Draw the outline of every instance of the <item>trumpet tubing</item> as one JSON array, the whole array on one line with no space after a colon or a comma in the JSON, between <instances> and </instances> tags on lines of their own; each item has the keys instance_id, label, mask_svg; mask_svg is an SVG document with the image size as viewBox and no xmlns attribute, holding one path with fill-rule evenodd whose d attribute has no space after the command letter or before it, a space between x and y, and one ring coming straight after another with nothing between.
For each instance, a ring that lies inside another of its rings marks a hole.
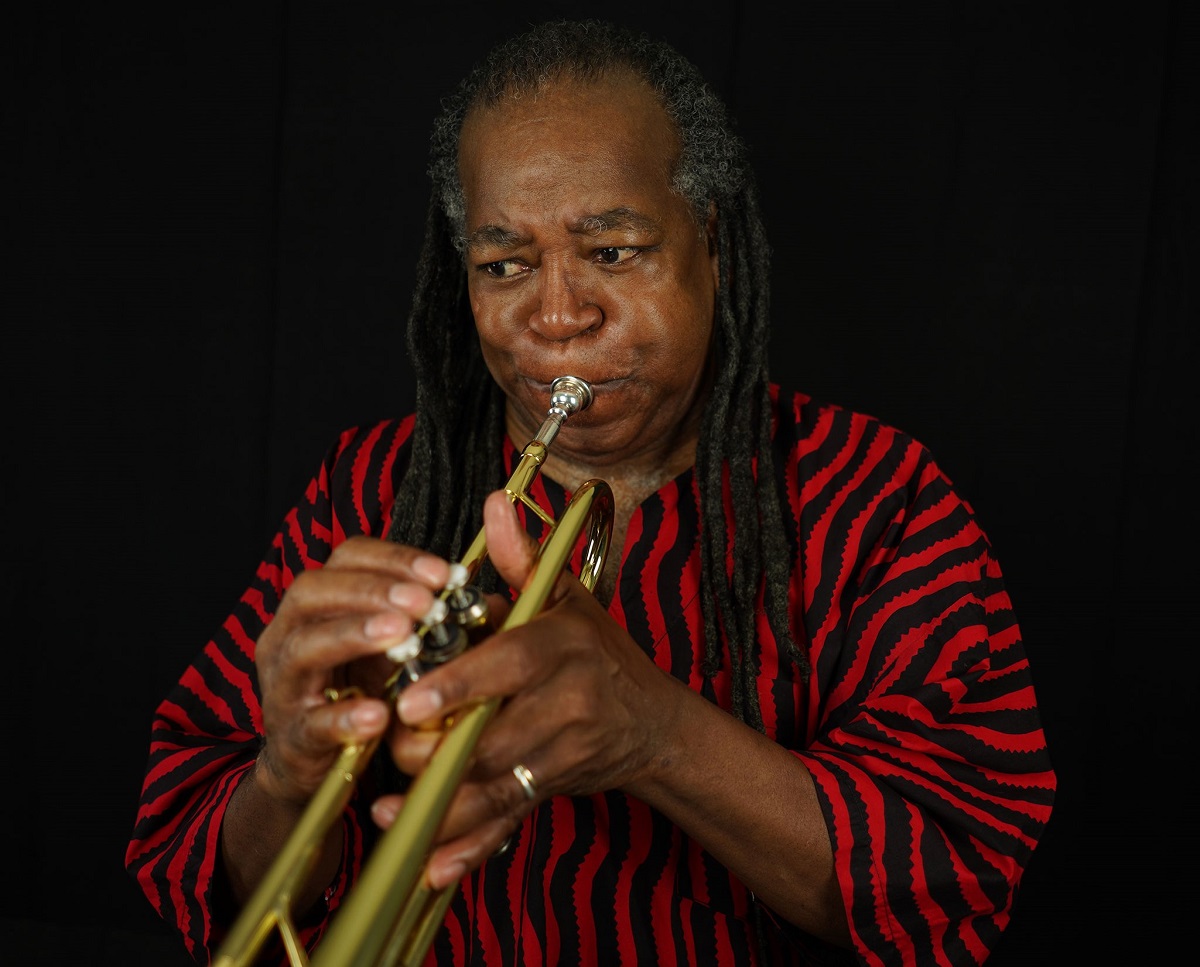
<instances>
[{"instance_id":1,"label":"trumpet tubing","mask_svg":"<svg viewBox=\"0 0 1200 967\"><path fill-rule=\"evenodd\" d=\"M478 739L501 703L492 697L454 714L428 764L410 785L403 810L373 848L359 878L315 952L311 967L385 967L420 964L437 933L455 888L434 891L425 883L423 875L436 833L461 782ZM536 436L526 446L505 488L510 500L524 504L549 527L526 587L514 602L500 630L516 627L537 616L586 530L580 581L593 591L603 569L613 526L613 498L607 482L591 479L579 487L557 522L528 495L552 441L567 418L591 404L592 390L584 380L565 375L552 383L550 409ZM212 963L218 967L248 967L272 931L277 929L292 967L309 967L293 921L290 900L311 873L321 842L348 802L358 779L378 748L377 742L345 746L309 803L283 849L239 915ZM388 682L388 698L430 666L450 659L488 630L478 591L468 585L487 556L486 537L482 528L452 570L455 578L442 594L450 619L423 626L409 642L388 654L398 666Z\"/></svg>"}]
</instances>

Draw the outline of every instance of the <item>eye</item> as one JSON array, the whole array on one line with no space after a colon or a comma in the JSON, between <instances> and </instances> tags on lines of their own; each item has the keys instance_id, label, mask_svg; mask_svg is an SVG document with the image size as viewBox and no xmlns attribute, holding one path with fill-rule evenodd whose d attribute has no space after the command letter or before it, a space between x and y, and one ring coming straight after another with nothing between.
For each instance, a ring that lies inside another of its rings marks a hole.
<instances>
[{"instance_id":1,"label":"eye","mask_svg":"<svg viewBox=\"0 0 1200 967\"><path fill-rule=\"evenodd\" d=\"M595 256L596 260L602 264L609 265L617 265L625 263L639 254L641 248L633 246L613 246L603 248L596 251Z\"/></svg>"},{"instance_id":2,"label":"eye","mask_svg":"<svg viewBox=\"0 0 1200 967\"><path fill-rule=\"evenodd\" d=\"M479 265L477 269L493 278L500 279L512 278L520 272L525 271L527 267L515 260L500 260Z\"/></svg>"}]
</instances>

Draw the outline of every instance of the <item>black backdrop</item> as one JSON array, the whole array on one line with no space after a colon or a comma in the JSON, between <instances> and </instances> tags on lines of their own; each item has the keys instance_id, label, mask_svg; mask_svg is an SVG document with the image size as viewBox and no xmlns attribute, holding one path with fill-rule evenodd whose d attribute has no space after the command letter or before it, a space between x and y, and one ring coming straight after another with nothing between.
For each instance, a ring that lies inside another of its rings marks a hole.
<instances>
[{"instance_id":1,"label":"black backdrop","mask_svg":"<svg viewBox=\"0 0 1200 967\"><path fill-rule=\"evenodd\" d=\"M242 590L272 531L340 427L406 410L412 400L402 334L425 204L424 147L439 97L495 38L575 5L325 3L276 0L239 5L42 5L10 17L4 47L5 332L3 509L10 543L2 582L6 676L0 960L15 964L178 964L178 949L122 869L155 703ZM698 62L735 109L756 159L776 258L774 367L781 380L896 423L927 443L981 515L1003 564L1022 623L1061 784L1057 807L993 964L1052 964L1096 950L1099 962L1152 961L1192 925L1198 825L1192 781L1198 635L1184 619L1196 600L1196 334L1200 160L1197 5L1182 0L1123 3L800 2L745 1L588 7L664 34Z\"/></svg>"}]
</instances>

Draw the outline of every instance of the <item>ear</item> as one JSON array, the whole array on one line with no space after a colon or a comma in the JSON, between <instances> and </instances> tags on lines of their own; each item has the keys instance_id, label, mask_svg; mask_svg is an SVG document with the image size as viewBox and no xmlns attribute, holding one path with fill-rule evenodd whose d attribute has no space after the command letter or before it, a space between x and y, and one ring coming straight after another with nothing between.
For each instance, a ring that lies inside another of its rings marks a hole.
<instances>
[{"instance_id":1,"label":"ear","mask_svg":"<svg viewBox=\"0 0 1200 967\"><path fill-rule=\"evenodd\" d=\"M714 294L720 291L720 279L718 233L718 213L715 201L710 201L707 219L705 225L705 233L708 249L713 280Z\"/></svg>"}]
</instances>

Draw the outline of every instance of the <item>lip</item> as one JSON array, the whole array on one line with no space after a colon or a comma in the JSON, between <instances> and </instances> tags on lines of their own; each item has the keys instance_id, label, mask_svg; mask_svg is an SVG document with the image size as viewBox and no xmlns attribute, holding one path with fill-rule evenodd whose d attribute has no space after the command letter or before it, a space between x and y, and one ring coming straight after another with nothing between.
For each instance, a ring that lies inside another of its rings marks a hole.
<instances>
[{"instance_id":1,"label":"lip","mask_svg":"<svg viewBox=\"0 0 1200 967\"><path fill-rule=\"evenodd\" d=\"M550 401L552 380L567 375L573 376L584 381L590 386L593 396L593 408L598 400L618 390L621 385L629 381L632 377L626 375L591 378L576 371L560 372L553 378L546 380L532 376L522 376L522 380L532 395L536 396L539 400Z\"/></svg>"},{"instance_id":2,"label":"lip","mask_svg":"<svg viewBox=\"0 0 1200 967\"><path fill-rule=\"evenodd\" d=\"M561 372L549 379L544 379L534 376L521 376L521 380L530 388L549 396L553 380L565 376L571 376L584 381L592 388L593 392L603 392L631 379L626 375L618 375L595 378L584 375L576 371Z\"/></svg>"}]
</instances>

